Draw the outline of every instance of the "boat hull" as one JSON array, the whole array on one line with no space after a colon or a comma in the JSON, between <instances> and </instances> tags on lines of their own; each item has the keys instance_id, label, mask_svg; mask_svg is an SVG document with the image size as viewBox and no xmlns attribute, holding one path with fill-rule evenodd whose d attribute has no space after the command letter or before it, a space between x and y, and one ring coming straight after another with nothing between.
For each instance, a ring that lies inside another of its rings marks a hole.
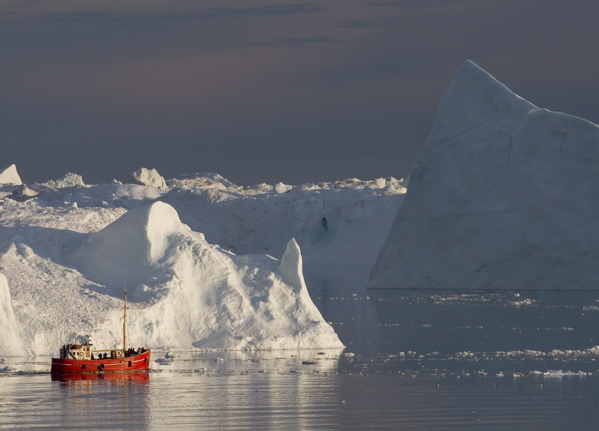
<instances>
[{"instance_id":1,"label":"boat hull","mask_svg":"<svg viewBox=\"0 0 599 431\"><path fill-rule=\"evenodd\" d=\"M127 357L112 359L81 360L69 359L52 358L51 373L59 373L63 374L70 373L102 373L148 370L150 361L150 350L140 354Z\"/></svg>"}]
</instances>

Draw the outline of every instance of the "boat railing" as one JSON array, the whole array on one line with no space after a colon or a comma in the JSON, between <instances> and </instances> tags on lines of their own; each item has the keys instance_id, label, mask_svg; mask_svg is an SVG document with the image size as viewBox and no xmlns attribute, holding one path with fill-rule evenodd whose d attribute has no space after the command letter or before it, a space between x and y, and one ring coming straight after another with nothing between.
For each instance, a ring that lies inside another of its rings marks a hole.
<instances>
[{"instance_id":1,"label":"boat railing","mask_svg":"<svg viewBox=\"0 0 599 431\"><path fill-rule=\"evenodd\" d=\"M94 349L92 353L92 359L115 359L129 357L138 355L147 352L148 348L141 347L137 349L131 347L125 351L121 349Z\"/></svg>"}]
</instances>

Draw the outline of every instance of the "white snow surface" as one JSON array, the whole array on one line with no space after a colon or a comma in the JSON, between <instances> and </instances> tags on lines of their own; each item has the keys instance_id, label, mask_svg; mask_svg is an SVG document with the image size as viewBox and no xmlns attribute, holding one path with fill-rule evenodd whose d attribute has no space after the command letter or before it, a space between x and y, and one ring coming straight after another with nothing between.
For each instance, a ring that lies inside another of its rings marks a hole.
<instances>
[{"instance_id":1,"label":"white snow surface","mask_svg":"<svg viewBox=\"0 0 599 431\"><path fill-rule=\"evenodd\" d=\"M302 250L307 250L306 257L325 264L342 260L372 263L405 190L401 182L392 178L369 181L350 180L292 187L289 192L279 195L266 184L246 188L235 185L216 174L192 174L168 181L166 189L130 184L83 185L72 173L67 179L27 185L39 195L20 200L10 196L0 200L0 271L8 281L0 284L0 347L3 353L55 354L59 346L89 333L100 349L121 345L123 287L128 290L130 303L128 333L132 344L168 349L268 349L339 348L343 346L331 326L325 322L310 298L302 272ZM369 244L361 244L370 231Z\"/></svg>"},{"instance_id":2,"label":"white snow surface","mask_svg":"<svg viewBox=\"0 0 599 431\"><path fill-rule=\"evenodd\" d=\"M597 289L596 281L599 277L599 177L599 128L594 124L573 116L541 109L518 96L472 62L466 61L440 102L434 127L409 177L409 188L371 274L369 287L378 288L519 289Z\"/></svg>"}]
</instances>

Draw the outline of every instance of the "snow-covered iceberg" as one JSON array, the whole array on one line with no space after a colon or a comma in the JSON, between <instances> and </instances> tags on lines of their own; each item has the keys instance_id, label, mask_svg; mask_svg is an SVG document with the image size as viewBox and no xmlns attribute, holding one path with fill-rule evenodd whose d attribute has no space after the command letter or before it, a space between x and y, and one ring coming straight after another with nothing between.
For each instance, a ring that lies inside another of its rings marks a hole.
<instances>
[{"instance_id":1,"label":"snow-covered iceberg","mask_svg":"<svg viewBox=\"0 0 599 431\"><path fill-rule=\"evenodd\" d=\"M60 345L80 335L89 334L104 347L119 346L123 285L130 291L131 308L128 328L130 340L141 345L177 349L266 349L341 348L342 344L331 326L325 321L311 300L303 280L299 247L291 240L281 261L266 255L237 256L215 245L207 243L202 234L193 231L180 222L177 212L169 204L156 201L133 208L114 220L114 214L70 207L58 209L45 208L41 219L32 218L29 223L52 224L53 228L28 226L22 229L16 216L14 225L6 220L3 235L12 241L0 258L0 264L16 284L13 307L23 347L35 354L53 354ZM106 225L102 230L88 234L57 228L62 225L77 229L87 225ZM37 206L37 201L23 202L8 201L3 205L18 207L27 212L23 205Z\"/></svg>"},{"instance_id":2,"label":"snow-covered iceberg","mask_svg":"<svg viewBox=\"0 0 599 431\"><path fill-rule=\"evenodd\" d=\"M471 61L466 61L440 102L434 127L409 177L409 189L372 271L369 288L522 289L596 289L599 270L599 127L578 117L539 108L515 94Z\"/></svg>"},{"instance_id":3,"label":"snow-covered iceberg","mask_svg":"<svg viewBox=\"0 0 599 431\"><path fill-rule=\"evenodd\" d=\"M56 353L57 346L88 333L105 348L119 345L123 287L128 290L131 303L129 335L132 342L173 349L281 349L341 347L341 343L309 298L302 270L302 259L312 268L341 263L371 265L384 240L405 190L403 181L389 177L364 182L356 179L290 186L287 193L278 194L272 185L238 186L216 174L191 174L168 180L166 188L121 183L86 185L78 174L68 174L60 180L26 184L34 192L23 196L12 193L20 186L6 186L0 194L0 270L7 278L18 341L28 352L39 354Z\"/></svg>"}]
</instances>

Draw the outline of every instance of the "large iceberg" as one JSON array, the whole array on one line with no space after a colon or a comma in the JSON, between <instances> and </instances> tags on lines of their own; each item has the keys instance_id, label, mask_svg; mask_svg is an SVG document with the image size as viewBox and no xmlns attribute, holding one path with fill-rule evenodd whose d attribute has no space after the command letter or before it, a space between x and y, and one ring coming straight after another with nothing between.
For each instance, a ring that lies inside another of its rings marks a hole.
<instances>
[{"instance_id":1,"label":"large iceberg","mask_svg":"<svg viewBox=\"0 0 599 431\"><path fill-rule=\"evenodd\" d=\"M114 220L115 214L68 207L39 209L37 200L22 203L9 200L2 205L7 216L2 233L6 246L0 258L0 266L14 283L12 295L0 276L0 328L4 328L0 342L13 346L10 352L27 351L33 354L53 354L59 345L89 333L104 348L115 347L121 343L120 328L123 286L130 292L129 337L132 342L157 348L235 350L264 349L339 348L343 346L333 329L323 318L311 300L303 280L301 253L293 238L280 261L266 255L238 256L206 241L201 233L194 232L179 221L178 213L168 204L156 201L137 206ZM103 229L87 234L69 230L106 224ZM30 214L27 228L22 227L18 212Z\"/></svg>"},{"instance_id":2,"label":"large iceberg","mask_svg":"<svg viewBox=\"0 0 599 431\"><path fill-rule=\"evenodd\" d=\"M574 116L539 108L515 94L471 61L466 61L439 104L434 127L409 177L409 189L372 271L369 288L508 289L597 289L599 253L599 128L594 124Z\"/></svg>"},{"instance_id":3,"label":"large iceberg","mask_svg":"<svg viewBox=\"0 0 599 431\"><path fill-rule=\"evenodd\" d=\"M8 281L0 284L0 356L9 353L55 354L57 347L89 333L99 347L110 348L121 344L122 290L130 292L129 337L132 343L172 349L282 349L342 347L341 341L310 299L302 268L302 260L309 263L364 263L369 267L380 248L405 190L402 181L391 178L368 181L351 180L294 186L287 193L277 194L272 185L238 186L216 174L185 175L168 181L166 189L133 184L85 185L79 176L71 173L61 180L27 184L36 196L15 196L16 185L6 186L4 195L0 194L0 271Z\"/></svg>"}]
</instances>

